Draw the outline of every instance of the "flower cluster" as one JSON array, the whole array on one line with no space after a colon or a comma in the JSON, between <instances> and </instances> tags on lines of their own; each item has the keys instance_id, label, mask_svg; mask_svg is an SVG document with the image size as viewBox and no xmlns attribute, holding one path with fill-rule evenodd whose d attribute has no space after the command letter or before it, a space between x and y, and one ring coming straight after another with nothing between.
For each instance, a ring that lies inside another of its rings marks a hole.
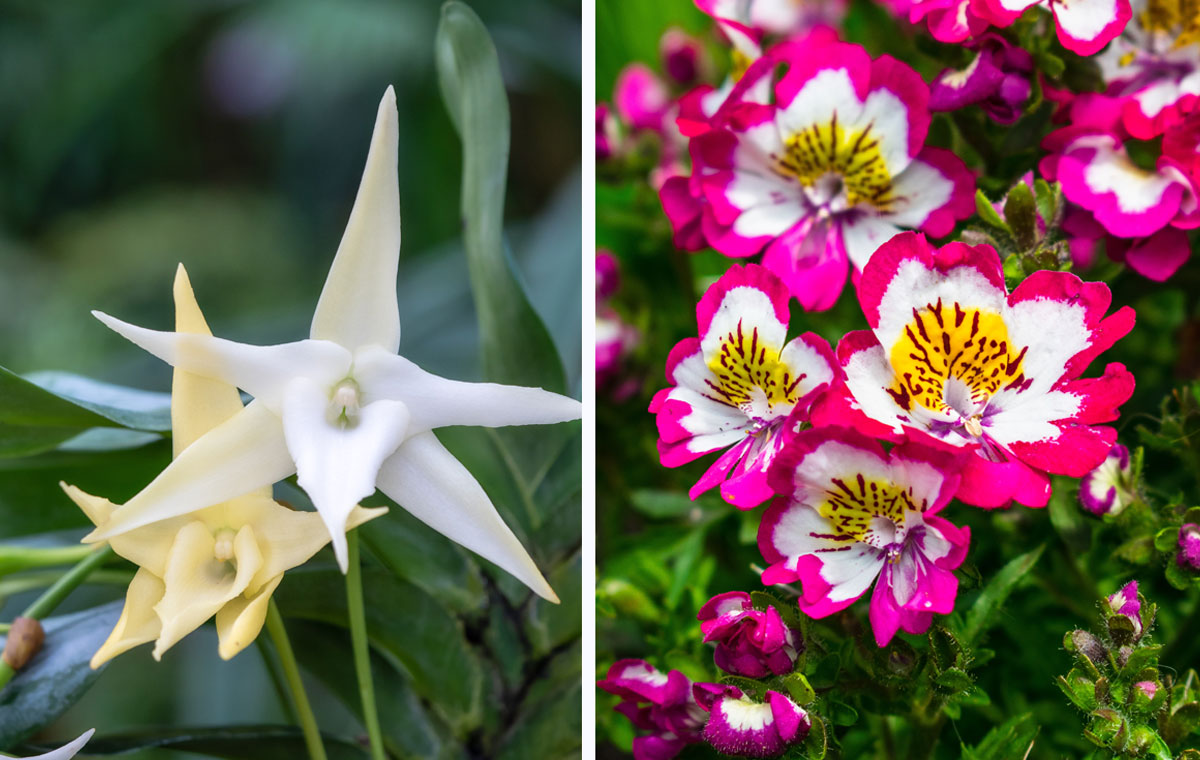
<instances>
[{"instance_id":1,"label":"flower cluster","mask_svg":"<svg viewBox=\"0 0 1200 760\"><path fill-rule=\"evenodd\" d=\"M148 331L96 311L104 324L175 367L172 406L174 460L157 478L121 506L64 484L67 493L97 526L85 542L107 541L115 551L139 566L115 630L91 662L94 667L140 643L155 641L155 658L215 614L222 658L230 658L253 641L264 624L268 604L285 571L303 563L330 541L343 572L347 567L347 531L387 510L359 508L358 502L380 490L431 527L500 566L544 598L556 600L554 592L476 480L434 436L433 429L450 425L496 426L551 423L580 417L578 401L539 389L454 381L429 374L398 354L400 327L396 288L400 227L397 167L398 115L391 87L381 101L365 169L356 201L316 310L308 339L280 345L252 346L211 336L181 266L175 284L176 332ZM272 500L272 485L294 473L317 511L295 511ZM244 408L238 388L254 397Z\"/></svg>"}]
</instances>

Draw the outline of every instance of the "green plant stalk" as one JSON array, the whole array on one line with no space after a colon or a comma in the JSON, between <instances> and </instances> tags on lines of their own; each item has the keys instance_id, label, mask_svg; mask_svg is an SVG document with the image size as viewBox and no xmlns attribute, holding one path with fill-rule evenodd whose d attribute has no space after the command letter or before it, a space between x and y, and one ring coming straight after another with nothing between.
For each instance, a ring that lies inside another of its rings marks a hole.
<instances>
[{"instance_id":1,"label":"green plant stalk","mask_svg":"<svg viewBox=\"0 0 1200 760\"><path fill-rule=\"evenodd\" d=\"M0 580L0 600L16 594L52 586L63 574L58 570L40 570L27 572L8 577ZM101 569L93 572L87 579L88 584L106 584L127 586L132 579L134 574L128 570L108 569Z\"/></svg>"},{"instance_id":2,"label":"green plant stalk","mask_svg":"<svg viewBox=\"0 0 1200 760\"><path fill-rule=\"evenodd\" d=\"M115 555L107 543L93 550L73 567L61 576L21 613L20 617L25 617L40 620L50 614L71 592L85 581L91 573ZM4 687L15 675L14 669L5 662L0 661L0 688Z\"/></svg>"},{"instance_id":3,"label":"green plant stalk","mask_svg":"<svg viewBox=\"0 0 1200 760\"><path fill-rule=\"evenodd\" d=\"M372 679L363 597L361 563L358 534L356 530L347 534L348 570L346 577L348 612L354 662L362 708L364 725L367 731L373 760L387 760L379 720Z\"/></svg>"},{"instance_id":4,"label":"green plant stalk","mask_svg":"<svg viewBox=\"0 0 1200 760\"><path fill-rule=\"evenodd\" d=\"M287 684L291 693L296 715L303 733L310 760L327 760L318 726L302 682L298 664L275 600L272 598L269 603L266 626L277 651Z\"/></svg>"},{"instance_id":5,"label":"green plant stalk","mask_svg":"<svg viewBox=\"0 0 1200 760\"><path fill-rule=\"evenodd\" d=\"M36 568L75 564L90 555L94 547L81 544L62 547L22 547L12 546L0 547L0 575Z\"/></svg>"}]
</instances>

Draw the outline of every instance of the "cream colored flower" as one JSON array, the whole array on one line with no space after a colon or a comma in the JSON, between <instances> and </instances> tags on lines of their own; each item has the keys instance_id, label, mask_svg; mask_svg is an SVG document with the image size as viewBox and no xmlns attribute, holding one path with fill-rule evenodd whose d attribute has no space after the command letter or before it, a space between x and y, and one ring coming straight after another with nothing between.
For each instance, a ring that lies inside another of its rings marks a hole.
<instances>
[{"instance_id":1,"label":"cream colored flower","mask_svg":"<svg viewBox=\"0 0 1200 760\"><path fill-rule=\"evenodd\" d=\"M127 592L125 608L113 632L90 662L93 668L140 644L155 641L154 656L157 660L167 649L215 615L221 657L228 660L252 642L263 626L270 597L287 570L305 562L330 540L319 513L294 511L273 500L269 485L197 511L155 522L109 539L114 552L140 566ZM174 456L178 456L203 435L243 410L239 394L233 386L176 369L173 378L172 415ZM176 329L179 333L212 335L197 304L185 271L181 265L175 279ZM64 483L62 487L96 526L104 524L119 506ZM346 525L351 528L386 512L386 508L365 509L355 506Z\"/></svg>"}]
</instances>

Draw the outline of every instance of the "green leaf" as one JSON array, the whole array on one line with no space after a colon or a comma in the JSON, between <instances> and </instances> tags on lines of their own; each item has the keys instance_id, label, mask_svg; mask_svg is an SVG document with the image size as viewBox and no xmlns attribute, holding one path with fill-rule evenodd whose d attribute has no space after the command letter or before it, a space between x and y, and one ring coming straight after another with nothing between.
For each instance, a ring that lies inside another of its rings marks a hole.
<instances>
[{"instance_id":1,"label":"green leaf","mask_svg":"<svg viewBox=\"0 0 1200 760\"><path fill-rule=\"evenodd\" d=\"M377 707L387 749L395 755L406 757L437 757L442 745L442 737L412 688L409 676L401 669L395 667L378 653L371 653L371 664ZM346 631L337 627L303 621L292 620L287 623L288 636L303 668L318 679L361 721L362 702L346 639Z\"/></svg>"},{"instance_id":2,"label":"green leaf","mask_svg":"<svg viewBox=\"0 0 1200 760\"><path fill-rule=\"evenodd\" d=\"M109 420L96 413L64 399L0 366L0 456L7 457L29 455L48 450L92 427L111 425Z\"/></svg>"},{"instance_id":3,"label":"green leaf","mask_svg":"<svg viewBox=\"0 0 1200 760\"><path fill-rule=\"evenodd\" d=\"M682 492L647 489L639 489L632 492L630 499L631 506L639 512L649 517L657 519L664 519L682 517L702 509L701 505Z\"/></svg>"},{"instance_id":4,"label":"green leaf","mask_svg":"<svg viewBox=\"0 0 1200 760\"><path fill-rule=\"evenodd\" d=\"M1022 181L1013 186L1008 193L1005 202L1005 216L1018 247L1023 250L1028 250L1034 247L1037 241L1036 209L1033 194L1029 187Z\"/></svg>"},{"instance_id":5,"label":"green leaf","mask_svg":"<svg viewBox=\"0 0 1200 760\"><path fill-rule=\"evenodd\" d=\"M962 760L1013 760L1027 757L1040 728L1031 712L1008 718L1004 723L992 728L978 744L973 747L962 746Z\"/></svg>"},{"instance_id":6,"label":"green leaf","mask_svg":"<svg viewBox=\"0 0 1200 760\"><path fill-rule=\"evenodd\" d=\"M391 506L387 515L375 519L358 529L365 544L384 566L400 578L411 582L442 601L448 607L458 612L480 609L484 601L483 581L477 566L468 556L464 549L415 518L400 506Z\"/></svg>"},{"instance_id":7,"label":"green leaf","mask_svg":"<svg viewBox=\"0 0 1200 760\"><path fill-rule=\"evenodd\" d=\"M1154 538L1154 546L1156 550L1162 553L1173 553L1177 548L1180 529L1175 526L1169 526L1159 531Z\"/></svg>"},{"instance_id":8,"label":"green leaf","mask_svg":"<svg viewBox=\"0 0 1200 760\"><path fill-rule=\"evenodd\" d=\"M89 661L107 638L118 619L123 605L122 600L110 603L75 613L47 618L41 622L46 635L42 650L0 690L0 749L10 748L52 722L84 694L101 672L90 669ZM5 641L0 637L0 649Z\"/></svg>"},{"instance_id":9,"label":"green leaf","mask_svg":"<svg viewBox=\"0 0 1200 760\"><path fill-rule=\"evenodd\" d=\"M26 379L53 394L80 406L124 427L142 431L167 432L171 430L171 394L163 392L152 392L104 382L73 373L58 371L42 371L28 374Z\"/></svg>"},{"instance_id":10,"label":"green leaf","mask_svg":"<svg viewBox=\"0 0 1200 760\"><path fill-rule=\"evenodd\" d=\"M823 719L819 715L810 712L809 715L812 723L811 728L803 743L807 756L812 760L823 760L827 754L828 746L828 731Z\"/></svg>"},{"instance_id":11,"label":"green leaf","mask_svg":"<svg viewBox=\"0 0 1200 760\"><path fill-rule=\"evenodd\" d=\"M534 657L541 657L571 641L580 638L582 631L582 556L577 553L568 561L559 566L554 572L548 573L547 579L560 597L560 604L555 604L539 597L530 606L525 628Z\"/></svg>"},{"instance_id":12,"label":"green leaf","mask_svg":"<svg viewBox=\"0 0 1200 760\"><path fill-rule=\"evenodd\" d=\"M364 589L368 636L376 650L402 665L412 677L413 687L460 736L477 726L481 720L482 673L479 661L465 640L461 624L440 603L417 586L402 580L379 568L368 568L364 573ZM275 595L285 618L297 618L340 626L346 626L345 580L340 572L310 564L289 572ZM349 632L344 645L349 648Z\"/></svg>"},{"instance_id":13,"label":"green leaf","mask_svg":"<svg viewBox=\"0 0 1200 760\"><path fill-rule=\"evenodd\" d=\"M824 713L827 715L831 723L836 726L849 726L853 725L858 721L859 715L857 710L849 704L833 699L829 699L825 705Z\"/></svg>"},{"instance_id":14,"label":"green leaf","mask_svg":"<svg viewBox=\"0 0 1200 760\"><path fill-rule=\"evenodd\" d=\"M1035 200L1038 212L1047 228L1057 225L1060 221L1059 212L1062 208L1062 196L1061 185L1057 182L1051 185L1041 178L1034 179Z\"/></svg>"},{"instance_id":15,"label":"green leaf","mask_svg":"<svg viewBox=\"0 0 1200 760\"><path fill-rule=\"evenodd\" d=\"M802 706L807 705L813 701L815 697L815 692L805 676L801 673L790 673L783 678L783 684L787 692L797 704Z\"/></svg>"},{"instance_id":16,"label":"green leaf","mask_svg":"<svg viewBox=\"0 0 1200 760\"><path fill-rule=\"evenodd\" d=\"M468 265L480 331L485 372L489 380L511 384L541 386L560 393L566 389L563 369L550 335L525 296L502 238L504 201L510 137L509 109L496 51L488 32L476 14L464 4L452 0L443 5L435 42L438 77L443 98L463 145L462 212Z\"/></svg>"},{"instance_id":17,"label":"green leaf","mask_svg":"<svg viewBox=\"0 0 1200 760\"><path fill-rule=\"evenodd\" d=\"M951 693L965 692L971 689L974 683L970 675L965 671L959 668L952 667L942 672L936 677L935 682Z\"/></svg>"},{"instance_id":18,"label":"green leaf","mask_svg":"<svg viewBox=\"0 0 1200 760\"><path fill-rule=\"evenodd\" d=\"M1044 551L1045 545L1040 545L1035 549L1012 560L1003 567L982 590L968 612L961 637L965 646L969 648L974 647L989 628L996 623L1001 607L1013 591L1034 566Z\"/></svg>"},{"instance_id":19,"label":"green leaf","mask_svg":"<svg viewBox=\"0 0 1200 760\"><path fill-rule=\"evenodd\" d=\"M981 219L985 224L999 228L1006 231L1010 231L1008 225L984 194L982 190L977 189L975 196L976 210Z\"/></svg>"},{"instance_id":20,"label":"green leaf","mask_svg":"<svg viewBox=\"0 0 1200 760\"><path fill-rule=\"evenodd\" d=\"M85 748L85 755L119 755L141 749L156 748L201 754L231 760L294 760L308 756L300 729L284 726L256 726L250 725L213 728L191 728L174 730L137 732L94 737ZM323 743L330 760L364 760L370 756L366 750L347 740L323 736Z\"/></svg>"},{"instance_id":21,"label":"green leaf","mask_svg":"<svg viewBox=\"0 0 1200 760\"><path fill-rule=\"evenodd\" d=\"M527 760L531 758L559 758L578 757L582 740L582 686L580 678L581 651L578 643L557 655L533 682L528 693L516 707L515 713L498 752L492 755L500 760Z\"/></svg>"},{"instance_id":22,"label":"green leaf","mask_svg":"<svg viewBox=\"0 0 1200 760\"><path fill-rule=\"evenodd\" d=\"M1082 511L1075 497L1075 490L1069 487L1070 483L1066 478L1055 478L1055 487L1049 503L1049 512L1050 522L1073 554L1083 555L1091 545L1091 526L1085 519Z\"/></svg>"}]
</instances>

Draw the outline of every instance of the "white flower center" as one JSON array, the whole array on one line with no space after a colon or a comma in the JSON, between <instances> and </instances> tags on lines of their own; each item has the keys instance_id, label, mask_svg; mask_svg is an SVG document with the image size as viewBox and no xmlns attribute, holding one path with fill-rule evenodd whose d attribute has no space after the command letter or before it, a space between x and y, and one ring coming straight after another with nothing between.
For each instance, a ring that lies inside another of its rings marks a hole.
<instances>
[{"instance_id":1,"label":"white flower center","mask_svg":"<svg viewBox=\"0 0 1200 760\"><path fill-rule=\"evenodd\" d=\"M234 540L236 535L232 529L227 528L223 528L214 533L214 555L217 560L221 562L225 562L232 561L235 556Z\"/></svg>"},{"instance_id":2,"label":"white flower center","mask_svg":"<svg viewBox=\"0 0 1200 760\"><path fill-rule=\"evenodd\" d=\"M351 426L357 423L361 405L361 393L358 385L352 378L346 378L333 388L328 415L331 423L343 426Z\"/></svg>"}]
</instances>

